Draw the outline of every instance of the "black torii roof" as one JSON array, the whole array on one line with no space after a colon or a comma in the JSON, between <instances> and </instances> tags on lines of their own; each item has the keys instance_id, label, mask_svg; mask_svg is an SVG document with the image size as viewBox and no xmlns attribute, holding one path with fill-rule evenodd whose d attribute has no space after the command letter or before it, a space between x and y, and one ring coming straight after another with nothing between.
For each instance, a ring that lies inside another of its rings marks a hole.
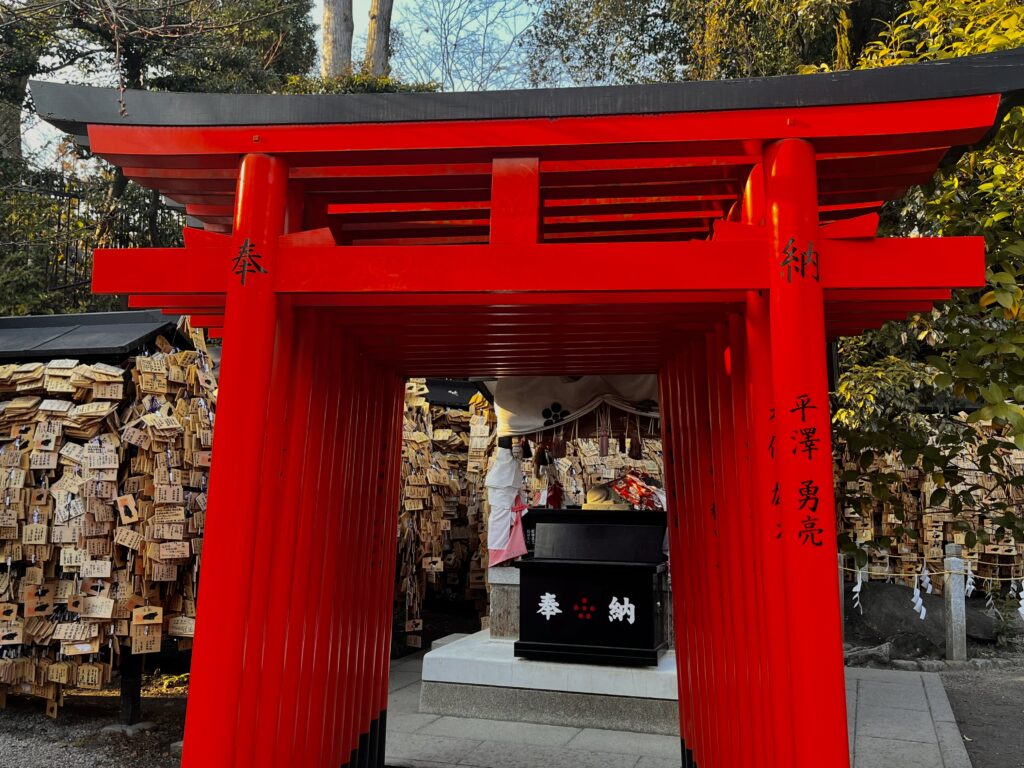
<instances>
[{"instance_id":1,"label":"black torii roof","mask_svg":"<svg viewBox=\"0 0 1024 768\"><path fill-rule=\"evenodd\" d=\"M707 81L457 93L413 92L394 93L306 95L179 93L124 90L124 113L121 108L118 90L31 81L31 92L39 116L87 145L86 126L90 124L160 126L277 125L373 123L652 114L674 112L699 112L880 103L948 98L997 93L1003 94L1002 112L1024 101L1024 47L999 52L901 66L818 74Z\"/></svg>"}]
</instances>

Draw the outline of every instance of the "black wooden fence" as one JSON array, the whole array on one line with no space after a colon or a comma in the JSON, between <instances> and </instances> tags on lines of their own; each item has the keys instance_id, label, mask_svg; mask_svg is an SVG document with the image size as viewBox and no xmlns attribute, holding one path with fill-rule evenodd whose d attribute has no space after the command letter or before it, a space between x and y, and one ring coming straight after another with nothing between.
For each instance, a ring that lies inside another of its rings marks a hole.
<instances>
[{"instance_id":1,"label":"black wooden fence","mask_svg":"<svg viewBox=\"0 0 1024 768\"><path fill-rule=\"evenodd\" d=\"M99 247L178 246L184 217L181 211L166 204L147 190L128 184L119 195L112 195L115 182L108 174L82 178L60 174L47 173L23 176L13 183L1 184L0 249L7 271L16 271L25 285L19 289L25 298L25 312L59 312L98 311L123 308L123 302L117 298L92 295L90 288L93 249ZM12 312L11 301L7 297L8 313Z\"/></svg>"}]
</instances>

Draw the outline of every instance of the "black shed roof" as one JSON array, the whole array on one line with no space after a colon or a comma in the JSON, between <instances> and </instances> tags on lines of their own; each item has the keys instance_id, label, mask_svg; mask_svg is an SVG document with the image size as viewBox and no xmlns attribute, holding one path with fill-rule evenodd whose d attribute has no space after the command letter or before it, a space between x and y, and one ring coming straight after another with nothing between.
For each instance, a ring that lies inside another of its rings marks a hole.
<instances>
[{"instance_id":1,"label":"black shed roof","mask_svg":"<svg viewBox=\"0 0 1024 768\"><path fill-rule=\"evenodd\" d=\"M157 310L60 315L5 317L0 319L0 361L29 361L64 357L89 358L128 356L139 351L154 341L158 334L173 334L176 325L175 318L164 315Z\"/></svg>"}]
</instances>

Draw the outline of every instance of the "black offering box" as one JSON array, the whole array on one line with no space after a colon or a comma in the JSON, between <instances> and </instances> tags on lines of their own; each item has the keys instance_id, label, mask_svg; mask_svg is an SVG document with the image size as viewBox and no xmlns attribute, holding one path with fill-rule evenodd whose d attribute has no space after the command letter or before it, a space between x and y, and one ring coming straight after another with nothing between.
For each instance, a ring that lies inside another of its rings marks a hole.
<instances>
[{"instance_id":1,"label":"black offering box","mask_svg":"<svg viewBox=\"0 0 1024 768\"><path fill-rule=\"evenodd\" d=\"M515 656L527 659L611 665L656 665L666 646L663 614L667 591L667 567L662 549L666 523L664 512L585 510L539 510L531 510L524 518L524 527L534 531L532 554L520 562L520 639L515 645Z\"/></svg>"}]
</instances>

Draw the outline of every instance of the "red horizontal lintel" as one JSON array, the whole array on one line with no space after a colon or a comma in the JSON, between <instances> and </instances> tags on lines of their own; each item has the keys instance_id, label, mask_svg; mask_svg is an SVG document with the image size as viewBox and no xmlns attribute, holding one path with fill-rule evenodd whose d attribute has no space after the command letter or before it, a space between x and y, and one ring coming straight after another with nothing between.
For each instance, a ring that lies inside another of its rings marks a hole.
<instances>
[{"instance_id":1,"label":"red horizontal lintel","mask_svg":"<svg viewBox=\"0 0 1024 768\"><path fill-rule=\"evenodd\" d=\"M759 290L767 287L770 258L765 240L692 240L676 242L498 244L486 245L383 246L280 245L280 257L269 275L258 277L272 280L279 293L480 294L480 302L498 301L504 293L606 293L620 290L662 292ZM984 244L982 238L906 238L902 239L823 240L818 246L821 279L824 289L945 289L984 285ZM99 250L94 255L94 291L101 293L157 294L224 293L231 275L231 251L222 247ZM453 264L474 266L452 270Z\"/></svg>"}]
</instances>

